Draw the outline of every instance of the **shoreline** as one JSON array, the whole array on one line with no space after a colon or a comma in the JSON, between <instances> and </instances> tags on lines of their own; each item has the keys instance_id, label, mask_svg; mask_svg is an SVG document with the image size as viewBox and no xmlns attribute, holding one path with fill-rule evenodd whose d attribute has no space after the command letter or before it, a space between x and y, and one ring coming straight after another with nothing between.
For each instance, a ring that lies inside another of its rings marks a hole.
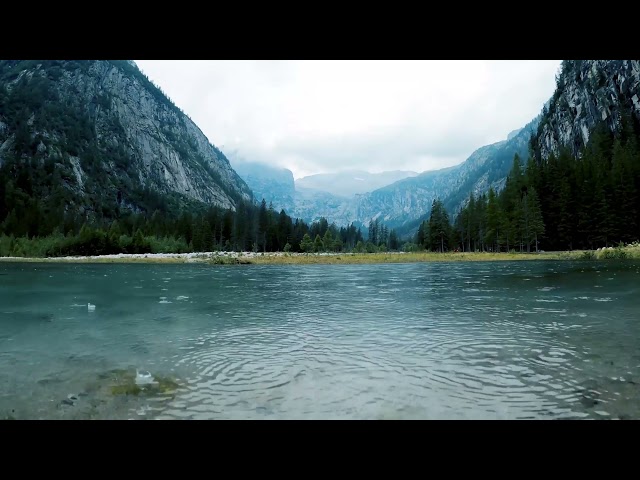
<instances>
[{"instance_id":1,"label":"shoreline","mask_svg":"<svg viewBox=\"0 0 640 480\"><path fill-rule=\"evenodd\" d=\"M125 263L148 264L182 264L233 265L249 264L256 265L336 264L371 264L441 262L514 261L541 260L575 260L640 259L640 246L633 245L621 248L605 248L595 251L568 251L562 252L516 253L464 252L452 253L416 252L345 253L294 253L272 252L261 253L249 252L211 252L175 254L167 253L145 254L119 254L96 256L50 257L0 257L0 262L9 263Z\"/></svg>"}]
</instances>

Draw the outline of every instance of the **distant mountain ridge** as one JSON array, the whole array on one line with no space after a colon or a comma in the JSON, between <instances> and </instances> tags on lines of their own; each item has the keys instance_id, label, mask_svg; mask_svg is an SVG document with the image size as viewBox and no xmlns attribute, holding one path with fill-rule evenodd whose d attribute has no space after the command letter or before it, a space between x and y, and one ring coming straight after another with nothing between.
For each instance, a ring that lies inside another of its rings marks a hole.
<instances>
[{"instance_id":1,"label":"distant mountain ridge","mask_svg":"<svg viewBox=\"0 0 640 480\"><path fill-rule=\"evenodd\" d=\"M232 166L241 178L245 181L252 191L256 199L260 202L263 198L272 204L279 210L283 209L289 213L295 212L295 184L293 175L291 171L287 169L269 166L265 164L253 162L234 160L232 162Z\"/></svg>"},{"instance_id":2,"label":"distant mountain ridge","mask_svg":"<svg viewBox=\"0 0 640 480\"><path fill-rule=\"evenodd\" d=\"M454 213L465 203L472 191L476 195L487 191L492 186L499 190L503 185L516 153L526 158L530 137L537 127L539 121L538 117L505 140L482 147L473 152L466 161L458 165L444 169L425 172L413 178L403 180L375 191L359 199L359 216L364 219L369 218L379 218L391 227L398 229L398 234L405 235L414 233L423 219L428 216L433 200L437 198L442 200L447 210Z\"/></svg>"},{"instance_id":3,"label":"distant mountain ridge","mask_svg":"<svg viewBox=\"0 0 640 480\"><path fill-rule=\"evenodd\" d=\"M421 220L427 215L435 198L439 196L449 211L455 211L461 207L472 192L479 194L488 190L491 185L498 190L502 187L516 152L526 158L530 136L537 128L539 116L527 125L511 132L506 140L479 148L464 162L458 165L438 170L428 171L418 174L414 172L386 172L382 174L368 174L358 171L342 173L314 175L295 181L292 205L281 201L282 188L277 183L269 187L272 176L271 167L256 165L250 176L246 171L239 172L251 187L268 201L274 201L278 208L290 208L291 214L310 222L323 217L339 225L346 225L353 223L366 225L371 219L378 219L390 227L399 229L399 233L409 233L416 230ZM395 177L404 177L374 190L345 197L335 193L356 189L354 177L373 179L372 183L390 180ZM290 181L287 187L287 199L292 195ZM328 191L317 188L303 188L307 186L323 187L326 183Z\"/></svg>"},{"instance_id":4,"label":"distant mountain ridge","mask_svg":"<svg viewBox=\"0 0 640 480\"><path fill-rule=\"evenodd\" d=\"M348 198L358 194L363 194L372 191L408 177L418 176L418 172L408 171L388 171L377 173L370 173L366 171L358 170L349 170L335 173L316 174L297 179L295 183L297 188L307 190L312 189L327 192L336 196L340 196Z\"/></svg>"}]
</instances>

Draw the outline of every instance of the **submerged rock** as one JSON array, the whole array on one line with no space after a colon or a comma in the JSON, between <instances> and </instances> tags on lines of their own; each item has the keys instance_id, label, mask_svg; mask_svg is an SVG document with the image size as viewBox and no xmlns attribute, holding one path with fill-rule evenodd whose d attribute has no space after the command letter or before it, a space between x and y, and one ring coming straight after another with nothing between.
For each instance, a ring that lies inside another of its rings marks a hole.
<instances>
[{"instance_id":1,"label":"submerged rock","mask_svg":"<svg viewBox=\"0 0 640 480\"><path fill-rule=\"evenodd\" d=\"M135 370L114 370L105 374L101 375L102 379L110 380L108 388L112 395L131 395L135 396L142 395L147 395L151 396L161 394L174 393L181 385L173 378L156 375L155 378L149 371Z\"/></svg>"},{"instance_id":2,"label":"submerged rock","mask_svg":"<svg viewBox=\"0 0 640 480\"><path fill-rule=\"evenodd\" d=\"M601 403L598 399L591 397L593 396L583 394L580 399L581 404L585 407L587 408L591 408Z\"/></svg>"},{"instance_id":3,"label":"submerged rock","mask_svg":"<svg viewBox=\"0 0 640 480\"><path fill-rule=\"evenodd\" d=\"M12 412L1 417L0 416L0 420L16 420L16 418L13 414L15 413L15 409L13 409L10 411Z\"/></svg>"}]
</instances>

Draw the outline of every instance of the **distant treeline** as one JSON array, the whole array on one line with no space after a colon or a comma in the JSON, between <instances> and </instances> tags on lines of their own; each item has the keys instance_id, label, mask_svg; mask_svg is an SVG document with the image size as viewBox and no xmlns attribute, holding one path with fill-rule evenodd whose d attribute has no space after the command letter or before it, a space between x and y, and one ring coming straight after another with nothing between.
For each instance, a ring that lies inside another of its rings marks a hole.
<instances>
[{"instance_id":1,"label":"distant treeline","mask_svg":"<svg viewBox=\"0 0 640 480\"><path fill-rule=\"evenodd\" d=\"M177 253L219 251L253 251L262 252L281 251L302 252L379 251L399 248L397 236L379 221L371 222L369 230L369 240L365 241L361 229L351 225L339 228L323 218L309 225L300 219L293 220L283 209L278 213L263 200L259 206L247 202L241 203L235 211L212 207L201 213L183 213L175 218L168 212L161 213L157 210L149 216L142 213L123 214L119 219L84 222L77 216L69 215L47 235L14 235L15 230L24 232L30 229L21 222L28 222L29 218L8 214L0 224L0 256L52 256L99 255L123 253ZM36 212L36 217L40 217L44 212Z\"/></svg>"}]
</instances>

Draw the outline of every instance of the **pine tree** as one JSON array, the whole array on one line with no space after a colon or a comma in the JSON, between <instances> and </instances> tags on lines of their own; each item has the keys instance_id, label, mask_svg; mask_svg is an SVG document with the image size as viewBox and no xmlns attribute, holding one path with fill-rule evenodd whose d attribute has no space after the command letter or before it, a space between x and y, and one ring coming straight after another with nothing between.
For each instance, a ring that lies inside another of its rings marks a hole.
<instances>
[{"instance_id":1,"label":"pine tree","mask_svg":"<svg viewBox=\"0 0 640 480\"><path fill-rule=\"evenodd\" d=\"M486 211L486 227L485 243L488 245L492 245L492 250L499 252L500 248L499 236L500 232L500 213L499 204L495 192L491 186L488 195Z\"/></svg>"},{"instance_id":2,"label":"pine tree","mask_svg":"<svg viewBox=\"0 0 640 480\"><path fill-rule=\"evenodd\" d=\"M313 249L313 243L308 233L305 233L300 244L300 249L307 254Z\"/></svg>"},{"instance_id":3,"label":"pine tree","mask_svg":"<svg viewBox=\"0 0 640 480\"><path fill-rule=\"evenodd\" d=\"M528 239L528 247L533 241L537 254L538 250L539 238L543 235L545 230L541 208L537 193L534 188L530 188L528 195L528 231L529 235Z\"/></svg>"},{"instance_id":4,"label":"pine tree","mask_svg":"<svg viewBox=\"0 0 640 480\"><path fill-rule=\"evenodd\" d=\"M266 202L263 197L260 207L258 217L258 228L257 232L258 238L257 237L258 248L266 252L267 246L267 233L269 225L269 219Z\"/></svg>"},{"instance_id":5,"label":"pine tree","mask_svg":"<svg viewBox=\"0 0 640 480\"><path fill-rule=\"evenodd\" d=\"M192 252L203 252L203 235L202 226L201 222L194 222L192 229L193 233L192 240Z\"/></svg>"},{"instance_id":6,"label":"pine tree","mask_svg":"<svg viewBox=\"0 0 640 480\"><path fill-rule=\"evenodd\" d=\"M368 226L368 240L373 243L375 241L376 235L376 227L375 222L371 219Z\"/></svg>"},{"instance_id":7,"label":"pine tree","mask_svg":"<svg viewBox=\"0 0 640 480\"><path fill-rule=\"evenodd\" d=\"M212 231L211 226L205 218L202 223L202 251L207 252L213 251L213 235Z\"/></svg>"},{"instance_id":8,"label":"pine tree","mask_svg":"<svg viewBox=\"0 0 640 480\"><path fill-rule=\"evenodd\" d=\"M391 229L389 233L389 235L388 246L389 250L396 251L399 247L399 243L397 234L395 230L396 229Z\"/></svg>"},{"instance_id":9,"label":"pine tree","mask_svg":"<svg viewBox=\"0 0 640 480\"><path fill-rule=\"evenodd\" d=\"M332 250L333 246L333 236L330 229L327 229L322 240L323 247L325 251L329 251Z\"/></svg>"},{"instance_id":10,"label":"pine tree","mask_svg":"<svg viewBox=\"0 0 640 480\"><path fill-rule=\"evenodd\" d=\"M316 252L318 252L322 251L323 247L323 243L321 238L319 234L316 234L316 236L313 243L313 250Z\"/></svg>"},{"instance_id":11,"label":"pine tree","mask_svg":"<svg viewBox=\"0 0 640 480\"><path fill-rule=\"evenodd\" d=\"M476 223L476 244L480 246L480 251L485 251L486 220L486 208L487 200L485 195L483 193L478 199L476 203L476 209L475 213Z\"/></svg>"},{"instance_id":12,"label":"pine tree","mask_svg":"<svg viewBox=\"0 0 640 480\"><path fill-rule=\"evenodd\" d=\"M611 174L613 187L613 196L614 200L612 205L614 226L612 230L615 240L628 242L635 239L634 236L637 230L637 225L636 194L634 182L633 167L633 162L630 154L630 149L623 147L620 140L616 140L613 147L612 168Z\"/></svg>"},{"instance_id":13,"label":"pine tree","mask_svg":"<svg viewBox=\"0 0 640 480\"><path fill-rule=\"evenodd\" d=\"M336 235L335 239L333 240L333 244L332 249L337 252L341 251L343 247L343 242L340 235Z\"/></svg>"},{"instance_id":14,"label":"pine tree","mask_svg":"<svg viewBox=\"0 0 640 480\"><path fill-rule=\"evenodd\" d=\"M472 192L469 201L467 205L467 214L465 217L466 222L465 229L465 236L467 243L467 251L470 252L474 250L475 248L472 249L472 240L474 237L474 235L476 220L474 217L474 212L476 211L475 204L475 198Z\"/></svg>"},{"instance_id":15,"label":"pine tree","mask_svg":"<svg viewBox=\"0 0 640 480\"><path fill-rule=\"evenodd\" d=\"M418 231L416 235L415 242L418 246L424 249L426 244L426 236L427 238L426 232L427 226L426 221L422 221L419 226Z\"/></svg>"},{"instance_id":16,"label":"pine tree","mask_svg":"<svg viewBox=\"0 0 640 480\"><path fill-rule=\"evenodd\" d=\"M450 232L451 228L449 218L443 203L439 199L435 199L432 204L428 227L429 233L428 240L430 249L436 251L443 252L450 248Z\"/></svg>"}]
</instances>

